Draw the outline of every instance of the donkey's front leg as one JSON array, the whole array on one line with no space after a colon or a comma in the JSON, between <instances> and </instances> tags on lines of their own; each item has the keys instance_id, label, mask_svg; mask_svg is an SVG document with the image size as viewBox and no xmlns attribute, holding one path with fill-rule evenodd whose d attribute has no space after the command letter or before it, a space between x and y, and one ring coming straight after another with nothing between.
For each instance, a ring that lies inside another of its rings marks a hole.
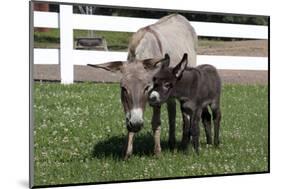
<instances>
[{"instance_id":1,"label":"donkey's front leg","mask_svg":"<svg viewBox=\"0 0 281 189\"><path fill-rule=\"evenodd\" d=\"M126 142L124 146L124 155L123 159L126 160L129 158L133 151L133 142L134 132L128 132L127 138Z\"/></svg>"},{"instance_id":2,"label":"donkey's front leg","mask_svg":"<svg viewBox=\"0 0 281 189\"><path fill-rule=\"evenodd\" d=\"M161 121L160 117L161 111L161 106L153 106L153 111L152 122L151 120L152 127L154 138L154 153L156 156L160 155L161 151L160 137L161 125Z\"/></svg>"},{"instance_id":3,"label":"donkey's front leg","mask_svg":"<svg viewBox=\"0 0 281 189\"><path fill-rule=\"evenodd\" d=\"M175 99L169 99L167 102L167 106L169 122L169 146L171 150L174 150L176 141L175 132L175 127L176 111L176 103Z\"/></svg>"}]
</instances>

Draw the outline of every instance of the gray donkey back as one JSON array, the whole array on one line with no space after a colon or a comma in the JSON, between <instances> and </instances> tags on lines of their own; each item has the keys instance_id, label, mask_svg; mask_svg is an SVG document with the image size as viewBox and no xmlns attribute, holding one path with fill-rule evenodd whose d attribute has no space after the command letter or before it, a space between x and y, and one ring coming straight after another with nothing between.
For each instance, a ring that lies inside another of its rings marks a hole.
<instances>
[{"instance_id":1,"label":"gray donkey back","mask_svg":"<svg viewBox=\"0 0 281 189\"><path fill-rule=\"evenodd\" d=\"M189 54L188 58L189 66L193 67L197 65L196 64L197 36L194 29L186 18L178 14L172 14L162 18L154 24L145 27L138 30L133 36L130 42L128 52L128 60L141 59L160 57L164 57L164 54L168 53L170 55L171 65L173 67L180 61L184 53Z\"/></svg>"}]
</instances>

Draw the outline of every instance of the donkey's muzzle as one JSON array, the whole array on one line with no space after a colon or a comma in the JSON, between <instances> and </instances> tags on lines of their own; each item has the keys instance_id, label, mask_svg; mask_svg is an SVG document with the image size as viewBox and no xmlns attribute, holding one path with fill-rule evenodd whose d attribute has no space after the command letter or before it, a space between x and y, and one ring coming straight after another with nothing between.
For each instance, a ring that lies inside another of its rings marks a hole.
<instances>
[{"instance_id":1,"label":"donkey's muzzle","mask_svg":"<svg viewBox=\"0 0 281 189\"><path fill-rule=\"evenodd\" d=\"M127 123L127 128L129 132L139 132L143 126L144 125L143 122L134 123L130 122Z\"/></svg>"},{"instance_id":2,"label":"donkey's muzzle","mask_svg":"<svg viewBox=\"0 0 281 189\"><path fill-rule=\"evenodd\" d=\"M143 116L143 110L139 108L136 108L131 110L129 116L127 118L127 127L128 131L134 132L138 132L143 126L144 125Z\"/></svg>"}]
</instances>

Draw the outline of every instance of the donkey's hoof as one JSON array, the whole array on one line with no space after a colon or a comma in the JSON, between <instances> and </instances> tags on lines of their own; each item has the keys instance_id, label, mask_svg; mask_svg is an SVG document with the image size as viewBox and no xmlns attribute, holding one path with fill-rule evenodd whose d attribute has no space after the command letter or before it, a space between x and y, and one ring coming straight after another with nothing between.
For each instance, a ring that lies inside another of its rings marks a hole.
<instances>
[{"instance_id":1,"label":"donkey's hoof","mask_svg":"<svg viewBox=\"0 0 281 189\"><path fill-rule=\"evenodd\" d=\"M154 153L155 158L160 158L161 157L161 153Z\"/></svg>"},{"instance_id":2,"label":"donkey's hoof","mask_svg":"<svg viewBox=\"0 0 281 189\"><path fill-rule=\"evenodd\" d=\"M133 153L124 153L123 156L123 160L128 160L132 154Z\"/></svg>"},{"instance_id":3,"label":"donkey's hoof","mask_svg":"<svg viewBox=\"0 0 281 189\"><path fill-rule=\"evenodd\" d=\"M130 156L131 155L125 155L123 158L124 161L128 160Z\"/></svg>"},{"instance_id":4,"label":"donkey's hoof","mask_svg":"<svg viewBox=\"0 0 281 189\"><path fill-rule=\"evenodd\" d=\"M161 153L161 149L155 149L154 152L155 157L158 157L156 158L160 157Z\"/></svg>"}]
</instances>

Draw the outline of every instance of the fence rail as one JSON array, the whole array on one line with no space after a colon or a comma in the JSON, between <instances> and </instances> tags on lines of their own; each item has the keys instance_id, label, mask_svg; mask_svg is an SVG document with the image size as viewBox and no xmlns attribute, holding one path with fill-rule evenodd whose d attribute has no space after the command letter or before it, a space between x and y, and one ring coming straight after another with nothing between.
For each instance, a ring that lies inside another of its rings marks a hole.
<instances>
[{"instance_id":1,"label":"fence rail","mask_svg":"<svg viewBox=\"0 0 281 189\"><path fill-rule=\"evenodd\" d=\"M79 14L73 14L73 19L72 23L73 29L92 30L112 31L125 32L136 32L139 28L155 23L158 19L136 18L116 16L87 15ZM200 36L219 37L245 38L252 39L268 39L268 27L266 26L255 25L235 24L222 23L206 22L197 22L191 21L192 26L196 29L196 33ZM49 12L44 12L34 11L34 23L35 27L59 28L59 13Z\"/></svg>"},{"instance_id":2,"label":"fence rail","mask_svg":"<svg viewBox=\"0 0 281 189\"><path fill-rule=\"evenodd\" d=\"M211 64L215 66L219 69L242 70L267 70L267 64L268 58L264 57L251 57L235 56L201 55L197 55L197 61L198 65L203 64ZM118 60L126 60L127 56L127 52L117 52L99 51L91 50L93 51L81 50L73 50L73 64L75 65L98 64L104 62ZM59 49L35 49L35 54L34 58L35 64L59 64L60 60L59 59Z\"/></svg>"},{"instance_id":3,"label":"fence rail","mask_svg":"<svg viewBox=\"0 0 281 189\"><path fill-rule=\"evenodd\" d=\"M113 16L90 15L74 14L72 5L60 5L60 13L42 12L34 11L34 27L60 28L60 49L34 49L34 64L60 64L61 76L61 83L73 83L73 73L74 65L86 65L87 63L96 64L108 61L119 60L126 60L127 54L126 52L116 52L77 50L73 50L73 29L99 30L106 31L136 32L140 28L156 22L156 19L136 18ZM205 22L191 22L196 31L199 36L220 37L245 38L258 39L268 39L268 26L260 26L236 24L215 23ZM265 57L242 57L232 56L198 55L198 64L204 64L206 63L214 65L219 69L250 70L268 70L268 59Z\"/></svg>"}]
</instances>

